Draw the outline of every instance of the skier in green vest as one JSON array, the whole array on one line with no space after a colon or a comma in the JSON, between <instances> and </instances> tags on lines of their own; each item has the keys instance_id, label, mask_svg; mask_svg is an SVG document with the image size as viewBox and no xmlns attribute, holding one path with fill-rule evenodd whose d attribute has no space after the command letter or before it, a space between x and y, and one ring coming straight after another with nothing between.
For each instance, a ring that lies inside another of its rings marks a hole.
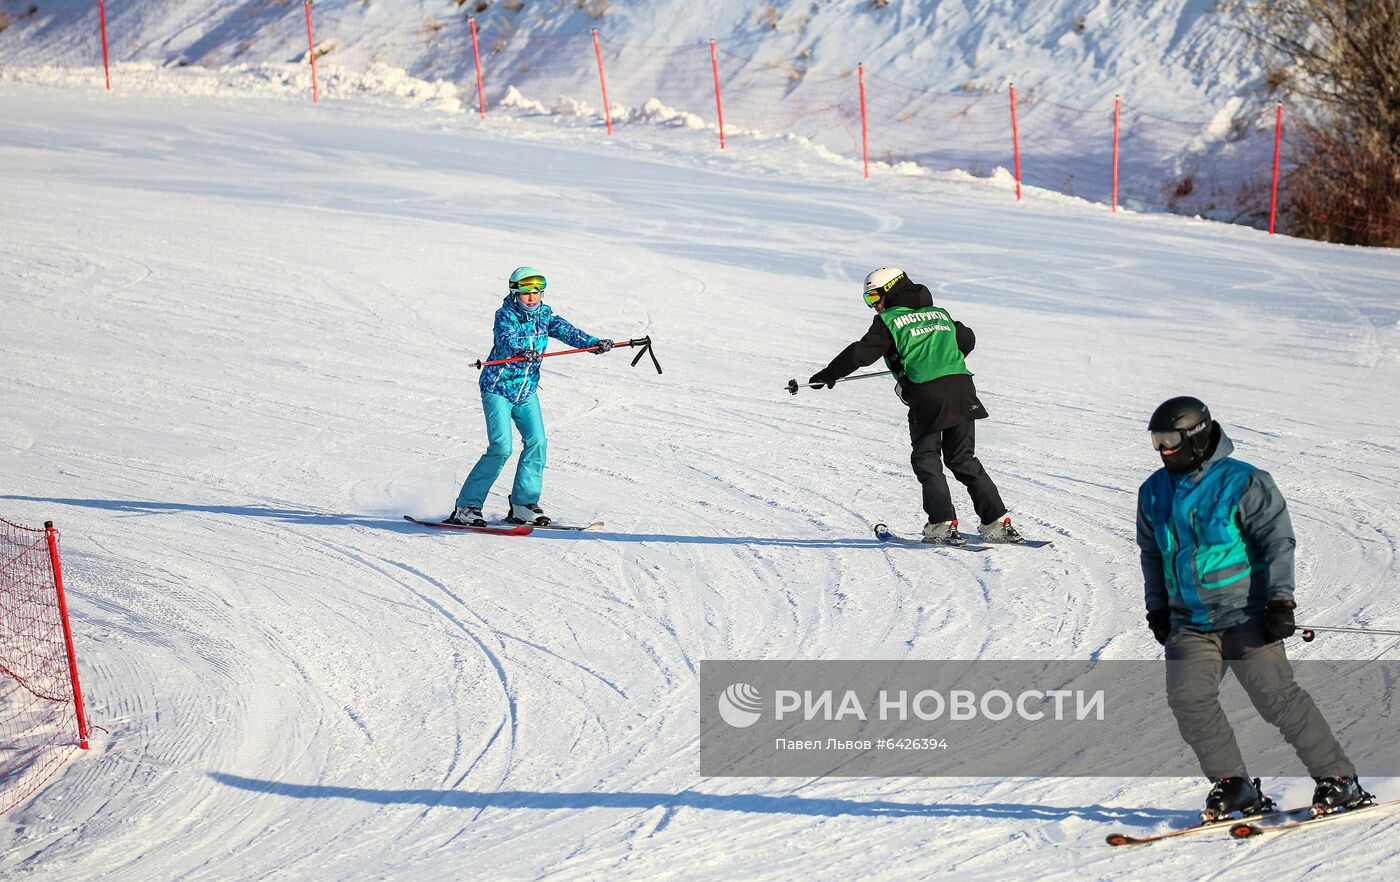
<instances>
[{"instance_id":1,"label":"skier in green vest","mask_svg":"<svg viewBox=\"0 0 1400 882\"><path fill-rule=\"evenodd\" d=\"M838 354L827 367L810 377L810 386L832 388L837 380L883 357L897 379L899 396L909 408L908 421L912 446L911 465L922 487L923 507L929 519L923 530L924 541L939 544L964 545L943 468L944 464L968 490L980 523L978 533L983 542L1020 543L1024 541L1011 522L996 486L975 455L974 421L989 415L977 396L964 356L972 351L976 339L971 329L953 320L947 310L934 305L928 288L911 281L901 268L885 267L869 272L864 283L864 302L877 313L865 335Z\"/></svg>"}]
</instances>

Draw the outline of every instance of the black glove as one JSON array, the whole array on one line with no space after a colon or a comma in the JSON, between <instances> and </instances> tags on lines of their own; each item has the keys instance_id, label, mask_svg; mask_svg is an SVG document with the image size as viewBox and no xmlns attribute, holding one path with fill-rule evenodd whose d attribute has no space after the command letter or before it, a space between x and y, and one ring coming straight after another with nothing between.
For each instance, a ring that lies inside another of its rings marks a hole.
<instances>
[{"instance_id":1,"label":"black glove","mask_svg":"<svg viewBox=\"0 0 1400 882\"><path fill-rule=\"evenodd\" d=\"M527 348L518 350L514 353L514 357L520 358L529 364L538 364L542 359L543 353L532 349Z\"/></svg>"},{"instance_id":2,"label":"black glove","mask_svg":"<svg viewBox=\"0 0 1400 882\"><path fill-rule=\"evenodd\" d=\"M1166 609L1148 611L1146 617L1149 627L1158 643L1165 646L1170 635L1171 629L1171 611Z\"/></svg>"},{"instance_id":3,"label":"black glove","mask_svg":"<svg viewBox=\"0 0 1400 882\"><path fill-rule=\"evenodd\" d=\"M1294 612L1296 605L1293 600L1271 600L1267 606L1267 611L1262 623L1264 635L1267 641L1271 643L1285 639L1293 635L1296 630Z\"/></svg>"},{"instance_id":4,"label":"black glove","mask_svg":"<svg viewBox=\"0 0 1400 882\"><path fill-rule=\"evenodd\" d=\"M838 378L830 374L824 370L815 374L810 377L808 382L809 386L833 388Z\"/></svg>"},{"instance_id":5,"label":"black glove","mask_svg":"<svg viewBox=\"0 0 1400 882\"><path fill-rule=\"evenodd\" d=\"M597 347L595 351L598 354L606 353L612 350L615 345L614 341L610 339L598 339L595 345Z\"/></svg>"}]
</instances>

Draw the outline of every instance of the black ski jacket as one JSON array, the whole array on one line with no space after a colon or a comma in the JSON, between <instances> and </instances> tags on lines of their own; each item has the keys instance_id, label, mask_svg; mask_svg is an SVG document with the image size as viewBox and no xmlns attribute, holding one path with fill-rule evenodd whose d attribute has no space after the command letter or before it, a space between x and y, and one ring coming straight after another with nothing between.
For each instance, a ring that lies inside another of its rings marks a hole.
<instances>
[{"instance_id":1,"label":"black ski jacket","mask_svg":"<svg viewBox=\"0 0 1400 882\"><path fill-rule=\"evenodd\" d=\"M862 338L846 347L828 366L810 379L811 383L827 383L846 376L887 356L895 367L900 397L910 409L910 434L916 438L931 431L942 431L966 420L986 418L988 413L978 398L971 375L950 375L922 383L914 383L903 376L893 338L883 320L877 315ZM885 295L887 307L905 307L915 309L933 305L932 295L927 288L906 278ZM954 321L957 346L965 357L975 348L975 333L960 322Z\"/></svg>"}]
</instances>

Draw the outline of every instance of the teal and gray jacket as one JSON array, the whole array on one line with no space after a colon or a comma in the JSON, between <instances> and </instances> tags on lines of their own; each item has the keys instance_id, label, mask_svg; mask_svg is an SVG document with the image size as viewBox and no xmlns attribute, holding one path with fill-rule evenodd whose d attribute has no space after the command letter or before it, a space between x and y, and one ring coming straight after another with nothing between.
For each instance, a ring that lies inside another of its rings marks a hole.
<instances>
[{"instance_id":1,"label":"teal and gray jacket","mask_svg":"<svg viewBox=\"0 0 1400 882\"><path fill-rule=\"evenodd\" d=\"M1269 474L1230 456L1234 445L1217 426L1218 439L1213 453L1200 468L1184 476L1159 469L1139 488L1137 534L1148 611L1170 609L1172 625L1204 632L1223 630L1263 616L1269 600L1292 599L1294 591L1294 552L1296 543L1285 501Z\"/></svg>"}]
</instances>

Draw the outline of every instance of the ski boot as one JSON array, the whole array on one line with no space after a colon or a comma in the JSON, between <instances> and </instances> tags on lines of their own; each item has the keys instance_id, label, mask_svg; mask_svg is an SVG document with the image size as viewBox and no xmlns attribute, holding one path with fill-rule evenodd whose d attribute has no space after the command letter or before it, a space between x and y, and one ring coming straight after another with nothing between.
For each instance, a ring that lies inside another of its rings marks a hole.
<instances>
[{"instance_id":1,"label":"ski boot","mask_svg":"<svg viewBox=\"0 0 1400 882\"><path fill-rule=\"evenodd\" d=\"M1374 799L1372 795L1363 790L1355 776L1348 777L1324 777L1314 778L1317 785L1313 795L1311 813L1316 816L1349 810L1360 806Z\"/></svg>"},{"instance_id":2,"label":"ski boot","mask_svg":"<svg viewBox=\"0 0 1400 882\"><path fill-rule=\"evenodd\" d=\"M457 506L449 517L442 522L455 525L480 527L488 525L479 506Z\"/></svg>"},{"instance_id":3,"label":"ski boot","mask_svg":"<svg viewBox=\"0 0 1400 882\"><path fill-rule=\"evenodd\" d=\"M999 521L994 521L988 524L980 525L978 529L979 536L984 542L1010 544L1019 544L1025 542L1024 537L1012 526L1010 517L1006 517Z\"/></svg>"},{"instance_id":4,"label":"ski boot","mask_svg":"<svg viewBox=\"0 0 1400 882\"><path fill-rule=\"evenodd\" d=\"M552 521L538 504L523 505L512 502L509 513L505 519L508 523L519 524L529 524L537 526L548 526Z\"/></svg>"},{"instance_id":5,"label":"ski boot","mask_svg":"<svg viewBox=\"0 0 1400 882\"><path fill-rule=\"evenodd\" d=\"M954 520L936 523L931 521L923 527L922 542L932 544L942 544L958 546L962 546L967 544L958 530L958 520Z\"/></svg>"},{"instance_id":6,"label":"ski boot","mask_svg":"<svg viewBox=\"0 0 1400 882\"><path fill-rule=\"evenodd\" d=\"M1199 814L1203 824L1224 820L1234 813L1239 812L1241 817L1266 813L1274 810L1274 802L1261 794L1259 780L1242 776L1217 778L1207 798L1205 809Z\"/></svg>"}]
</instances>

